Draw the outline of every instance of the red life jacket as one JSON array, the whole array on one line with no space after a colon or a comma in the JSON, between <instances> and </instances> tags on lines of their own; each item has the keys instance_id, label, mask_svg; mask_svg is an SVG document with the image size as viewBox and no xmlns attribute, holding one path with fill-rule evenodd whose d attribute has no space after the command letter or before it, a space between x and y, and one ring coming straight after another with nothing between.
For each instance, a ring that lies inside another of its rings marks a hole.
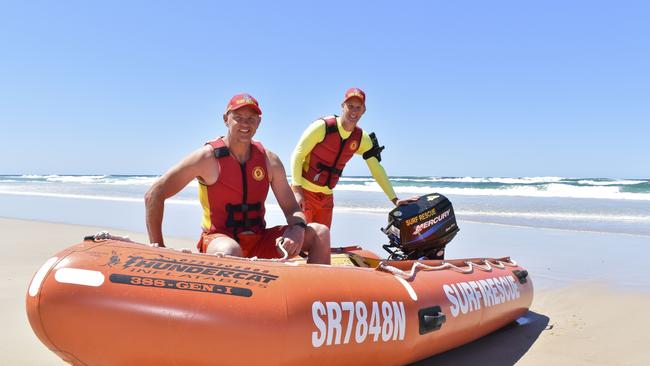
<instances>
[{"instance_id":1,"label":"red life jacket","mask_svg":"<svg viewBox=\"0 0 650 366\"><path fill-rule=\"evenodd\" d=\"M269 184L265 150L261 143L253 141L250 148L250 157L245 163L241 163L231 155L222 138L206 143L214 147L214 155L220 166L219 179L211 186L200 185L199 197L204 210L203 231L208 234L217 233L223 233L238 241L238 234L248 230L258 234L265 229L266 224L264 219L265 211L264 205L269 189Z\"/></svg>"},{"instance_id":2,"label":"red life jacket","mask_svg":"<svg viewBox=\"0 0 650 366\"><path fill-rule=\"evenodd\" d=\"M345 165L352 157L358 149L360 144L363 132L359 127L355 127L350 136L346 140L342 139L338 131L336 116L323 118L326 130L325 138L312 149L309 160L309 166L307 171L303 171L302 177L319 186L326 186L333 189L337 183Z\"/></svg>"}]
</instances>

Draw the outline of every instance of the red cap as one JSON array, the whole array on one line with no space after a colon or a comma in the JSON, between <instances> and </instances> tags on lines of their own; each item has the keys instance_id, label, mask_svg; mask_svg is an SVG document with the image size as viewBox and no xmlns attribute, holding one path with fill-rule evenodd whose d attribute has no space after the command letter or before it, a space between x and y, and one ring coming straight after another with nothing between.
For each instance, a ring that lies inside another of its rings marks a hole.
<instances>
[{"instance_id":1,"label":"red cap","mask_svg":"<svg viewBox=\"0 0 650 366\"><path fill-rule=\"evenodd\" d=\"M250 95L246 93L241 93L243 94L238 94L232 97L229 102L227 106L226 113L247 106L251 106L261 116L262 112L256 99Z\"/></svg>"},{"instance_id":2,"label":"red cap","mask_svg":"<svg viewBox=\"0 0 650 366\"><path fill-rule=\"evenodd\" d=\"M345 94L343 102L344 102L353 97L357 97L361 99L361 100L365 105L366 96L364 91L358 88L353 87L353 88L348 89Z\"/></svg>"}]
</instances>

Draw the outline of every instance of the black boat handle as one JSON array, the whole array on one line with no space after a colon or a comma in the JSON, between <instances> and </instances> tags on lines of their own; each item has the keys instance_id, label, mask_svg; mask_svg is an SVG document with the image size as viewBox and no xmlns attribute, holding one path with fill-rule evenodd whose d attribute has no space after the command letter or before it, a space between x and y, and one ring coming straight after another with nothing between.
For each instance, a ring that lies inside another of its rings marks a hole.
<instances>
[{"instance_id":1,"label":"black boat handle","mask_svg":"<svg viewBox=\"0 0 650 366\"><path fill-rule=\"evenodd\" d=\"M446 315L442 311L440 306L435 306L427 308L420 309L418 313L419 321L419 334L423 335L424 334L429 333L441 329L442 325L446 322Z\"/></svg>"}]
</instances>

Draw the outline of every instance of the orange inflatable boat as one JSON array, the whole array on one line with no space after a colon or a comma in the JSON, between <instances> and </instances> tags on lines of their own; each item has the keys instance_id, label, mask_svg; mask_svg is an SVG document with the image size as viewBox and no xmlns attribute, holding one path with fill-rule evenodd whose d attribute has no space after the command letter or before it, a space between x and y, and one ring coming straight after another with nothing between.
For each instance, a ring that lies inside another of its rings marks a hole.
<instances>
[{"instance_id":1,"label":"orange inflatable boat","mask_svg":"<svg viewBox=\"0 0 650 366\"><path fill-rule=\"evenodd\" d=\"M382 260L358 247L333 249L333 266L315 265L297 261L255 260L188 253L113 239L85 240L57 254L46 262L33 278L27 294L27 312L32 328L41 341L64 360L75 365L241 365L264 364L299 365L308 364L403 365L460 346L505 326L526 312L532 301L533 288L527 272L510 259L405 260L395 261Z\"/></svg>"}]
</instances>

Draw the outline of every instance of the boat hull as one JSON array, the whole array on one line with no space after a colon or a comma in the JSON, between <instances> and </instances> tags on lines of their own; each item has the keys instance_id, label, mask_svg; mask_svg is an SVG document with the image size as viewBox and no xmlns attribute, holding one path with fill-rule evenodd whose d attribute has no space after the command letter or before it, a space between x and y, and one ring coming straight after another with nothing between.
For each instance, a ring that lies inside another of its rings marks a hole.
<instances>
[{"instance_id":1,"label":"boat hull","mask_svg":"<svg viewBox=\"0 0 650 366\"><path fill-rule=\"evenodd\" d=\"M441 261L427 261L411 276L407 272L415 262L383 262L379 267L329 266L290 262L284 263L209 256L110 240L96 242L86 241L65 250L46 262L33 279L27 295L27 313L32 328L41 341L64 360L76 365L151 365L266 364L407 364L462 345L505 326L526 312L532 302L533 286L524 269L506 260L470 260L478 265L466 266L467 260L445 261L456 265L443 265Z\"/></svg>"}]
</instances>

